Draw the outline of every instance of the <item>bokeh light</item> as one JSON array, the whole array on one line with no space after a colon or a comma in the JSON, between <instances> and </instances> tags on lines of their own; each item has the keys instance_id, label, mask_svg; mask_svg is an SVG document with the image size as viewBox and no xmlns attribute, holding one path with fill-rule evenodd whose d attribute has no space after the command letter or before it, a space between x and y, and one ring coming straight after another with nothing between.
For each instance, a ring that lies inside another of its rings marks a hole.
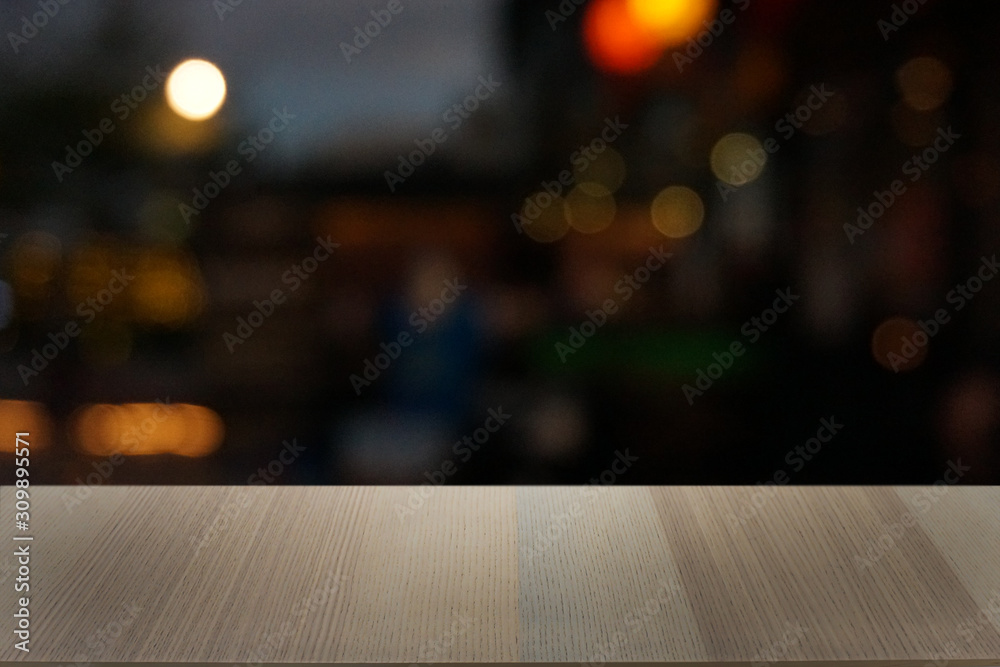
<instances>
[{"instance_id":1,"label":"bokeh light","mask_svg":"<svg viewBox=\"0 0 1000 667\"><path fill-rule=\"evenodd\" d=\"M25 315L35 315L44 308L44 304L52 294L62 262L63 254L61 242L57 237L47 232L37 230L24 233L16 239L6 258L7 269L11 284L20 307Z\"/></svg>"},{"instance_id":2,"label":"bokeh light","mask_svg":"<svg viewBox=\"0 0 1000 667\"><path fill-rule=\"evenodd\" d=\"M582 184L578 185L567 195L564 206L567 222L575 229L583 233L595 233L603 230L610 226L616 215L616 203L613 195L609 190L595 183L590 183L589 189L584 189Z\"/></svg>"},{"instance_id":3,"label":"bokeh light","mask_svg":"<svg viewBox=\"0 0 1000 667\"><path fill-rule=\"evenodd\" d=\"M710 163L713 174L720 180L730 185L741 186L757 179L767 162L767 155L760 142L753 136L743 133L730 133L720 138L712 148L710 156Z\"/></svg>"},{"instance_id":4,"label":"bokeh light","mask_svg":"<svg viewBox=\"0 0 1000 667\"><path fill-rule=\"evenodd\" d=\"M616 74L636 74L653 66L662 54L663 45L655 35L637 22L629 6L628 0L589 0L583 22L583 39L590 58L599 69Z\"/></svg>"},{"instance_id":5,"label":"bokeh light","mask_svg":"<svg viewBox=\"0 0 1000 667\"><path fill-rule=\"evenodd\" d=\"M952 74L948 67L938 59L931 57L916 57L903 65L896 71L896 83L905 103L917 111L927 111L935 109L942 105L950 95L953 85Z\"/></svg>"},{"instance_id":6,"label":"bokeh light","mask_svg":"<svg viewBox=\"0 0 1000 667\"><path fill-rule=\"evenodd\" d=\"M210 62L198 59L191 59L181 63L169 75L166 85L167 104L179 115L190 120L204 120L214 115L224 102L226 95L226 82L220 70Z\"/></svg>"},{"instance_id":7,"label":"bokeh light","mask_svg":"<svg viewBox=\"0 0 1000 667\"><path fill-rule=\"evenodd\" d=\"M661 233L670 238L681 238L689 236L699 229L704 218L704 207L701 197L691 189L684 186L670 186L661 191L654 199L651 205L651 216L654 227Z\"/></svg>"},{"instance_id":8,"label":"bokeh light","mask_svg":"<svg viewBox=\"0 0 1000 667\"><path fill-rule=\"evenodd\" d=\"M5 435L0 440L0 452L11 453L15 451L16 443L15 432L28 433L29 451L32 453L47 448L50 444L53 432L53 423L50 415L45 406L37 402L18 400L6 400L0 399L0 423L5 426Z\"/></svg>"},{"instance_id":9,"label":"bokeh light","mask_svg":"<svg viewBox=\"0 0 1000 667\"><path fill-rule=\"evenodd\" d=\"M654 35L664 47L674 46L682 43L704 28L703 22L711 20L718 6L716 0L628 0L629 10L637 24Z\"/></svg>"},{"instance_id":10,"label":"bokeh light","mask_svg":"<svg viewBox=\"0 0 1000 667\"><path fill-rule=\"evenodd\" d=\"M523 227L524 232L533 240L543 243L553 242L565 236L570 227L567 217L564 212L565 200L560 197L554 197L543 191L534 194L525 201L521 215L526 221Z\"/></svg>"},{"instance_id":11,"label":"bokeh light","mask_svg":"<svg viewBox=\"0 0 1000 667\"><path fill-rule=\"evenodd\" d=\"M607 192L615 193L624 181L627 172L625 160L618 151L608 147L592 161L587 163L585 168L581 169L575 164L573 169L575 181L583 191L595 196L600 196Z\"/></svg>"},{"instance_id":12,"label":"bokeh light","mask_svg":"<svg viewBox=\"0 0 1000 667\"><path fill-rule=\"evenodd\" d=\"M922 364L927 355L929 344L929 338L912 319L901 317L893 317L882 322L874 331L871 343L872 354L875 361L888 370L896 372L913 370Z\"/></svg>"},{"instance_id":13,"label":"bokeh light","mask_svg":"<svg viewBox=\"0 0 1000 667\"><path fill-rule=\"evenodd\" d=\"M206 407L187 404L153 403L131 403L127 404L101 404L82 406L71 419L71 433L74 444L83 453L94 456L109 456L115 454L136 455L175 454L190 457L205 456L215 451L223 440L225 429L219 414Z\"/></svg>"},{"instance_id":14,"label":"bokeh light","mask_svg":"<svg viewBox=\"0 0 1000 667\"><path fill-rule=\"evenodd\" d=\"M141 255L135 266L136 279L129 292L134 314L137 321L149 324L155 324L175 328L193 320L201 311L203 303L203 293L196 264L193 259L168 250L155 251L151 250Z\"/></svg>"}]
</instances>

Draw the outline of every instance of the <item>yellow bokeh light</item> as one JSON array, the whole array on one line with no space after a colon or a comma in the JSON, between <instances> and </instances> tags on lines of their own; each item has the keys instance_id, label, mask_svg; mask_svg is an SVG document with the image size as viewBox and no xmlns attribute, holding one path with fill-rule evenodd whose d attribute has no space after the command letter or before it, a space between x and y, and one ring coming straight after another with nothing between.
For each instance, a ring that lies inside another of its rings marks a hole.
<instances>
[{"instance_id":1,"label":"yellow bokeh light","mask_svg":"<svg viewBox=\"0 0 1000 667\"><path fill-rule=\"evenodd\" d=\"M938 59L931 57L917 57L909 61L899 68L896 73L896 83L905 103L912 108L921 111L928 111L938 108L947 99L951 92L953 84L952 76L948 67Z\"/></svg>"},{"instance_id":2,"label":"yellow bokeh light","mask_svg":"<svg viewBox=\"0 0 1000 667\"><path fill-rule=\"evenodd\" d=\"M167 251L149 251L140 257L135 268L136 280L130 291L134 314L138 321L176 328L192 320L202 311L203 296L196 264L186 257Z\"/></svg>"},{"instance_id":3,"label":"yellow bokeh light","mask_svg":"<svg viewBox=\"0 0 1000 667\"><path fill-rule=\"evenodd\" d=\"M166 93L168 104L179 115L190 120L204 120L214 115L224 102L226 95L226 82L220 70L213 64L204 60L192 59L181 63L169 75L166 85Z\"/></svg>"},{"instance_id":4,"label":"yellow bokeh light","mask_svg":"<svg viewBox=\"0 0 1000 667\"><path fill-rule=\"evenodd\" d=\"M77 410L72 420L71 433L75 444L83 453L94 456L174 454L191 457L207 456L218 448L224 437L224 425L218 414L206 407L187 404L155 403L133 403L120 405L108 404L87 405Z\"/></svg>"},{"instance_id":5,"label":"yellow bokeh light","mask_svg":"<svg viewBox=\"0 0 1000 667\"><path fill-rule=\"evenodd\" d=\"M767 162L767 154L760 142L753 136L742 133L731 133L724 136L718 140L712 149L710 156L710 165L714 175L720 180L730 185L741 186L753 181L760 175Z\"/></svg>"},{"instance_id":6,"label":"yellow bokeh light","mask_svg":"<svg viewBox=\"0 0 1000 667\"><path fill-rule=\"evenodd\" d=\"M574 179L584 191L595 196L600 196L606 192L615 193L623 182L626 174L626 166L623 156L611 147L596 156L595 160L587 163L584 169L574 166Z\"/></svg>"},{"instance_id":7,"label":"yellow bokeh light","mask_svg":"<svg viewBox=\"0 0 1000 667\"><path fill-rule=\"evenodd\" d=\"M554 197L543 191L537 193L525 201L521 214L524 219L523 230L530 238L538 242L545 243L553 242L565 236L569 229L569 223L564 212L564 199L560 197Z\"/></svg>"},{"instance_id":8,"label":"yellow bokeh light","mask_svg":"<svg viewBox=\"0 0 1000 667\"><path fill-rule=\"evenodd\" d=\"M616 203L611 191L591 181L589 189L584 189L582 184L578 185L567 195L564 206L567 222L575 229L583 233L595 233L605 229L610 226L616 215Z\"/></svg>"},{"instance_id":9,"label":"yellow bokeh light","mask_svg":"<svg viewBox=\"0 0 1000 667\"><path fill-rule=\"evenodd\" d=\"M663 46L670 46L681 44L701 30L705 29L703 23L711 19L717 7L716 0L629 0L629 10L636 23L657 37Z\"/></svg>"},{"instance_id":10,"label":"yellow bokeh light","mask_svg":"<svg viewBox=\"0 0 1000 667\"><path fill-rule=\"evenodd\" d=\"M651 216L654 227L665 236L672 238L681 238L689 236L699 229L704 219L704 206L700 196L689 188L682 186L670 186L659 193L654 199L651 206Z\"/></svg>"}]
</instances>

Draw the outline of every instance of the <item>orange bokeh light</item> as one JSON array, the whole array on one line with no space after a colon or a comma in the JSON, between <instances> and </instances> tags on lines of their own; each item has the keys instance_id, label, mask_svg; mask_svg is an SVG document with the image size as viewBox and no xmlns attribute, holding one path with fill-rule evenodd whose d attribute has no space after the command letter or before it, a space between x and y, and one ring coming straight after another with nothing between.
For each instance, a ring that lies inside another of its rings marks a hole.
<instances>
[{"instance_id":1,"label":"orange bokeh light","mask_svg":"<svg viewBox=\"0 0 1000 667\"><path fill-rule=\"evenodd\" d=\"M662 47L675 46L683 43L701 30L705 29L704 23L711 20L717 8L717 0L629 0L628 7L638 25L657 37Z\"/></svg>"},{"instance_id":2,"label":"orange bokeh light","mask_svg":"<svg viewBox=\"0 0 1000 667\"><path fill-rule=\"evenodd\" d=\"M163 403L100 404L84 406L77 411L72 420L71 432L75 446L84 453L93 456L174 454L190 457L208 456L219 447L224 436L224 425L218 414L208 408L196 405Z\"/></svg>"},{"instance_id":3,"label":"orange bokeh light","mask_svg":"<svg viewBox=\"0 0 1000 667\"><path fill-rule=\"evenodd\" d=\"M0 452L7 453L13 453L24 445L18 445L15 433L28 433L24 439L29 442L29 451L33 452L46 448L51 444L51 440L54 430L52 419L47 409L41 403L17 400L0 400L0 424L4 424L5 432L0 441Z\"/></svg>"},{"instance_id":4,"label":"orange bokeh light","mask_svg":"<svg viewBox=\"0 0 1000 667\"><path fill-rule=\"evenodd\" d=\"M662 41L653 33L639 23L630 8L628 0L590 0L583 21L583 38L588 53L592 61L600 70L620 74L635 74L651 67L657 62L663 51Z\"/></svg>"}]
</instances>

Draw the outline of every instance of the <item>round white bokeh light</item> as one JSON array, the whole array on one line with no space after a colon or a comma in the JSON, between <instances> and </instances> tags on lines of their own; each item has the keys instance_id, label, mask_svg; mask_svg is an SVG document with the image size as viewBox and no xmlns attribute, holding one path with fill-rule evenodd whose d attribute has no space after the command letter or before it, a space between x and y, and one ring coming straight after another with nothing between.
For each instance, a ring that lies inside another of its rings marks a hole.
<instances>
[{"instance_id":1,"label":"round white bokeh light","mask_svg":"<svg viewBox=\"0 0 1000 667\"><path fill-rule=\"evenodd\" d=\"M192 59L180 63L169 75L166 85L166 95L169 106L179 115L190 120L204 120L214 115L224 102L226 94L226 82L220 70L213 64L204 60Z\"/></svg>"}]
</instances>

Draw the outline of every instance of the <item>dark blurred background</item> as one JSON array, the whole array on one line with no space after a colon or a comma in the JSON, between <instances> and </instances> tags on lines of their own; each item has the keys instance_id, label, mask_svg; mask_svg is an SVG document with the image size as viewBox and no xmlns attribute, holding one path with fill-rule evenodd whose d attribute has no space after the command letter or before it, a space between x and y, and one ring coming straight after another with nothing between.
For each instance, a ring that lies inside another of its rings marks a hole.
<instances>
[{"instance_id":1,"label":"dark blurred background","mask_svg":"<svg viewBox=\"0 0 1000 667\"><path fill-rule=\"evenodd\" d=\"M4 482L12 478L14 431L31 432L31 482L60 484L529 483L932 483L936 480L1000 483L1000 285L992 259L1000 246L1000 101L997 15L992 3L783 0L530 0L340 2L237 0L154 2L26 0L0 6L0 400Z\"/></svg>"}]
</instances>

